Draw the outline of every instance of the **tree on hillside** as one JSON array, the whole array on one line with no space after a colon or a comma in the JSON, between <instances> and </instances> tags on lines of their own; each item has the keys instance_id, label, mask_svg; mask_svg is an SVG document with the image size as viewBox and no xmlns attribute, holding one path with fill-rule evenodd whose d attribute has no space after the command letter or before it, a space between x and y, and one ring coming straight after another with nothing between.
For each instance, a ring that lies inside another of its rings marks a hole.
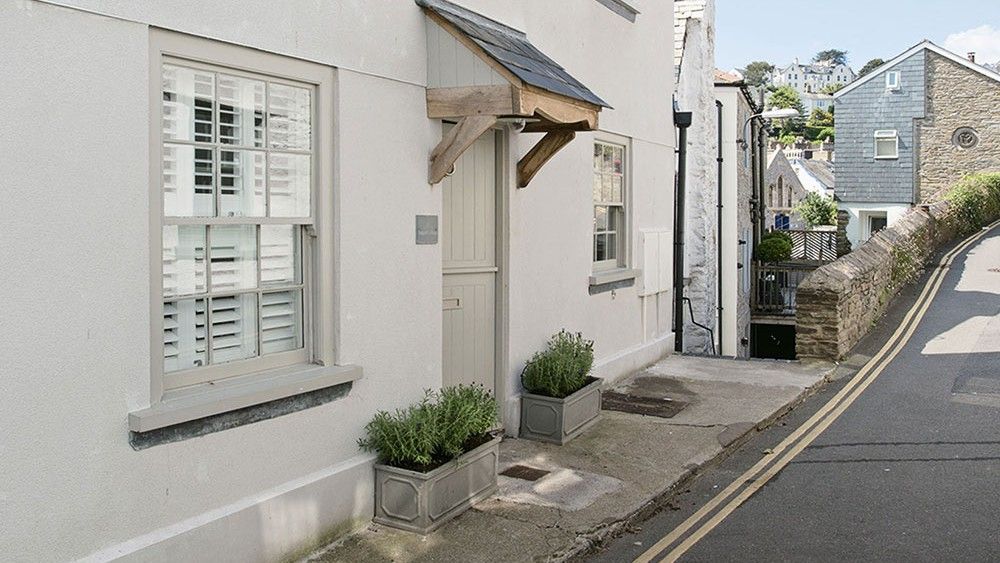
<instances>
[{"instance_id":1,"label":"tree on hillside","mask_svg":"<svg viewBox=\"0 0 1000 563\"><path fill-rule=\"evenodd\" d=\"M758 87L762 86L768 82L770 73L774 71L774 65L764 61L753 61L746 66L741 72L746 83L751 86Z\"/></svg>"},{"instance_id":2,"label":"tree on hillside","mask_svg":"<svg viewBox=\"0 0 1000 563\"><path fill-rule=\"evenodd\" d=\"M834 117L832 112L826 111L820 108L815 108L809 117L805 125L805 132L807 139L815 141L823 141L834 138Z\"/></svg>"},{"instance_id":3,"label":"tree on hillside","mask_svg":"<svg viewBox=\"0 0 1000 563\"><path fill-rule=\"evenodd\" d=\"M813 59L814 63L828 62L833 65L843 65L847 64L848 58L847 59L848 52L843 50L835 49L830 49L818 52Z\"/></svg>"},{"instance_id":4,"label":"tree on hillside","mask_svg":"<svg viewBox=\"0 0 1000 563\"><path fill-rule=\"evenodd\" d=\"M830 84L823 87L820 91L820 93L825 94L830 94L830 95L834 94L846 86L840 82L835 82L837 83Z\"/></svg>"},{"instance_id":5,"label":"tree on hillside","mask_svg":"<svg viewBox=\"0 0 1000 563\"><path fill-rule=\"evenodd\" d=\"M799 94L793 87L785 85L775 89L770 95L767 101L767 105L768 109L775 109L794 108L802 115L805 111ZM778 138L802 135L805 129L805 121L803 117L780 120L776 123L776 135Z\"/></svg>"},{"instance_id":6,"label":"tree on hillside","mask_svg":"<svg viewBox=\"0 0 1000 563\"><path fill-rule=\"evenodd\" d=\"M885 63L884 59L878 58L874 58L866 63L860 70L858 73L858 78L862 77L871 72Z\"/></svg>"}]
</instances>

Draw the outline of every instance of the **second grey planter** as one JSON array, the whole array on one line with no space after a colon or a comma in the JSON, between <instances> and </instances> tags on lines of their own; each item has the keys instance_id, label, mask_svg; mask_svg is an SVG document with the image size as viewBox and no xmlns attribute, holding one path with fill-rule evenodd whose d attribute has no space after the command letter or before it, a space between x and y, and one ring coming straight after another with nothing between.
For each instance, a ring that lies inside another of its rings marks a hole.
<instances>
[{"instance_id":1,"label":"second grey planter","mask_svg":"<svg viewBox=\"0 0 1000 563\"><path fill-rule=\"evenodd\" d=\"M502 436L496 436L488 442L429 472L423 473L380 464L375 465L375 489L376 497L374 521L393 527L424 534L429 533L497 490L499 447Z\"/></svg>"},{"instance_id":2,"label":"second grey planter","mask_svg":"<svg viewBox=\"0 0 1000 563\"><path fill-rule=\"evenodd\" d=\"M598 421L600 415L602 379L591 377L585 386L571 395L561 399L527 393L522 394L521 409L520 436L529 439L563 445L581 434Z\"/></svg>"}]
</instances>

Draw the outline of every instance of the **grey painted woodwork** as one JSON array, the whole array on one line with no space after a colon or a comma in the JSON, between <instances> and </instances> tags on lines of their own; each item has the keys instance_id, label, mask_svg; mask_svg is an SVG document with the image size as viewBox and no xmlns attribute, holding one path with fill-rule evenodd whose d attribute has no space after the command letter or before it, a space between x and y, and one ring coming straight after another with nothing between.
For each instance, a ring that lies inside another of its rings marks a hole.
<instances>
[{"instance_id":1,"label":"grey painted woodwork","mask_svg":"<svg viewBox=\"0 0 1000 563\"><path fill-rule=\"evenodd\" d=\"M457 161L453 174L442 181L443 207L441 234L443 265L443 348L442 353L443 385L480 384L490 391L495 391L495 340L497 258L496 251L496 189L497 183L496 136L491 130L479 138Z\"/></svg>"}]
</instances>

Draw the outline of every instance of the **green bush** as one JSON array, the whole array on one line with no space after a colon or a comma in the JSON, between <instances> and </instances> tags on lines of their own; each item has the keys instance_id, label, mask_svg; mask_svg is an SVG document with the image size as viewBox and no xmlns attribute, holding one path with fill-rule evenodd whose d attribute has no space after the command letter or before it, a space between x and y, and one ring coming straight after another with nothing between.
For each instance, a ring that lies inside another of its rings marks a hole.
<instances>
[{"instance_id":1,"label":"green bush","mask_svg":"<svg viewBox=\"0 0 1000 563\"><path fill-rule=\"evenodd\" d=\"M794 209L799 214L809 227L814 227L820 225L836 225L836 220L838 208L836 203L832 197L821 195L810 191L806 196Z\"/></svg>"},{"instance_id":2,"label":"green bush","mask_svg":"<svg viewBox=\"0 0 1000 563\"><path fill-rule=\"evenodd\" d=\"M967 176L948 191L944 198L951 204L951 217L955 224L957 235L967 235L979 230L990 221L1000 215L1000 173L981 173Z\"/></svg>"},{"instance_id":3,"label":"green bush","mask_svg":"<svg viewBox=\"0 0 1000 563\"><path fill-rule=\"evenodd\" d=\"M529 393L557 398L562 398L572 394L586 385L588 376L593 363L593 341L585 340L580 333L572 334L563 330L550 338L546 350L536 353L526 365L521 375L522 385Z\"/></svg>"},{"instance_id":4,"label":"green bush","mask_svg":"<svg viewBox=\"0 0 1000 563\"><path fill-rule=\"evenodd\" d=\"M767 262L771 263L785 261L791 258L792 245L790 236L785 233L773 234L770 233L762 238L757 247L757 259L763 262ZM775 231L771 233L779 233Z\"/></svg>"},{"instance_id":5,"label":"green bush","mask_svg":"<svg viewBox=\"0 0 1000 563\"><path fill-rule=\"evenodd\" d=\"M454 458L464 453L470 439L482 436L496 425L498 418L498 406L492 394L480 386L467 386L459 385L441 390L438 397L436 423L438 434L438 448L443 455L449 458Z\"/></svg>"},{"instance_id":6,"label":"green bush","mask_svg":"<svg viewBox=\"0 0 1000 563\"><path fill-rule=\"evenodd\" d=\"M363 450L377 453L381 462L393 466L419 471L427 471L457 457L487 440L489 431L498 423L498 407L492 394L479 386L459 386L442 389L438 394L428 390L420 402L405 409L397 410L393 413L379 411L365 427L366 436L358 441L359 445Z\"/></svg>"},{"instance_id":7,"label":"green bush","mask_svg":"<svg viewBox=\"0 0 1000 563\"><path fill-rule=\"evenodd\" d=\"M382 463L399 467L416 468L432 466L438 443L437 436L435 406L432 402L433 394L428 390L421 401L405 409L397 410L393 413L379 411L365 427L366 437L359 440L359 445L363 450L377 453Z\"/></svg>"}]
</instances>

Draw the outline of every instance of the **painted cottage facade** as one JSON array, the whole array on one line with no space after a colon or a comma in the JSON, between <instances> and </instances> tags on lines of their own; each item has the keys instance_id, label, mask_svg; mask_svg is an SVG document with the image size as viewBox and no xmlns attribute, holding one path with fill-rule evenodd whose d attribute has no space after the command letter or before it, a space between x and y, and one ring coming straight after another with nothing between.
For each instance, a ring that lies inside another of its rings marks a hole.
<instances>
[{"instance_id":1,"label":"painted cottage facade","mask_svg":"<svg viewBox=\"0 0 1000 563\"><path fill-rule=\"evenodd\" d=\"M657 360L672 348L670 276L675 137L672 116L672 1L497 2L493 0L295 3L252 1L235 5L24 0L0 3L5 91L0 142L8 167L0 226L8 261L0 277L7 299L0 331L4 391L0 399L0 516L4 560L275 560L294 555L372 519L374 457L359 450L357 441L374 412L411 405L427 389L455 383L480 383L496 392L506 432L517 434L521 367L561 327L595 340L595 374L613 379Z\"/></svg>"}]
</instances>

